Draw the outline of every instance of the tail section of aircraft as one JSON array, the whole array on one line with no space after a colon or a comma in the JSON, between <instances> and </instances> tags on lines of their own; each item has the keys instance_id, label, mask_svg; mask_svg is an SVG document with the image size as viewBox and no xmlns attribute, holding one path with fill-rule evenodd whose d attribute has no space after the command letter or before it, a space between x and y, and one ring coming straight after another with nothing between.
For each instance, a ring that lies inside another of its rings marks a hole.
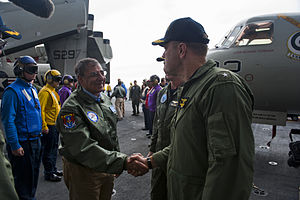
<instances>
[{"instance_id":1,"label":"tail section of aircraft","mask_svg":"<svg viewBox=\"0 0 300 200\"><path fill-rule=\"evenodd\" d=\"M8 39L8 43L4 51L5 55L7 55L18 52L18 51L51 41L66 37L77 33L78 29L86 25L87 21L87 6L84 0L72 0L68 1L62 0L54 0L55 10L53 14L49 19L41 18L37 17L31 13L27 12L21 8L20 8L9 2L0 2L0 11L3 21L15 30L22 34L22 39L18 40Z\"/></svg>"},{"instance_id":2,"label":"tail section of aircraft","mask_svg":"<svg viewBox=\"0 0 300 200\"><path fill-rule=\"evenodd\" d=\"M0 82L7 82L7 77L14 77L11 65L18 56L25 55L29 55L35 58L39 63L43 63L42 68L49 69L49 67L59 70L63 74L67 74L74 75L74 66L78 60L87 57L91 57L96 58L107 72L107 81L109 81L110 75L110 60L113 58L109 39L103 39L103 32L93 32L93 24L94 16L88 14L89 0L52 0L54 6L51 12L51 0L44 0L39 2L50 11L44 16L36 10L38 8L34 4L35 0L30 0L23 2L11 0L14 4L10 2L0 2L0 11L3 21L15 30L22 34L22 39L18 40L10 38L6 39L8 43L5 48L1 58L0 69ZM38 78L37 83L43 84L43 78ZM0 92L4 89L4 85L0 83ZM42 77L44 75L39 73L38 77ZM32 7L28 7L31 3ZM44 73L42 69L40 73ZM1 72L4 72L2 77Z\"/></svg>"}]
</instances>

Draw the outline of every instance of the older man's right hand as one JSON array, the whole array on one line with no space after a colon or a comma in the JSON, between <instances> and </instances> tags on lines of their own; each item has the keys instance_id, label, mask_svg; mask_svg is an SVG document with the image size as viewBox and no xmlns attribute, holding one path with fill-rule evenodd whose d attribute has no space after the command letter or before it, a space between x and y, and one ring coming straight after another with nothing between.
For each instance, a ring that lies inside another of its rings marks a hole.
<instances>
[{"instance_id":1,"label":"older man's right hand","mask_svg":"<svg viewBox=\"0 0 300 200\"><path fill-rule=\"evenodd\" d=\"M142 154L138 153L139 154L134 154L127 158L127 172L132 175L136 177L139 176L141 176L145 174L149 171L149 167L148 169L146 158L143 157Z\"/></svg>"}]
</instances>

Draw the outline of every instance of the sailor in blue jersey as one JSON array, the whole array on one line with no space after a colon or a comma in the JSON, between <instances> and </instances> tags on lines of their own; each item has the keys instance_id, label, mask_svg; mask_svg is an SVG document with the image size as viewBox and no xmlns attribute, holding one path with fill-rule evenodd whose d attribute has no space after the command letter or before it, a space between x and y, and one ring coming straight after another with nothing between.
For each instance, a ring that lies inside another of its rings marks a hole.
<instances>
[{"instance_id":1,"label":"sailor in blue jersey","mask_svg":"<svg viewBox=\"0 0 300 200\"><path fill-rule=\"evenodd\" d=\"M41 146L40 139L42 126L41 111L40 105L36 89L32 85L38 71L38 66L32 57L28 56L24 56L17 59L14 65L14 72L18 79L6 88L3 95L1 107L2 117L7 143L7 150L9 159L11 163L15 183L15 187L20 200L35 200L35 196L38 180L39 171L41 160Z\"/></svg>"}]
</instances>

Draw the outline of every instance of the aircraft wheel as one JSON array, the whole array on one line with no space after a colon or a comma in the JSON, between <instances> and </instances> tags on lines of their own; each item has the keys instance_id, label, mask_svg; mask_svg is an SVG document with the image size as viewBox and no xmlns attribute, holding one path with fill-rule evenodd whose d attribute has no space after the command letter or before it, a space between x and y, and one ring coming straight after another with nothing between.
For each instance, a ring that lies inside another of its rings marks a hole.
<instances>
[{"instance_id":1,"label":"aircraft wheel","mask_svg":"<svg viewBox=\"0 0 300 200\"><path fill-rule=\"evenodd\" d=\"M293 121L298 121L298 116L296 115L294 115L291 117Z\"/></svg>"}]
</instances>

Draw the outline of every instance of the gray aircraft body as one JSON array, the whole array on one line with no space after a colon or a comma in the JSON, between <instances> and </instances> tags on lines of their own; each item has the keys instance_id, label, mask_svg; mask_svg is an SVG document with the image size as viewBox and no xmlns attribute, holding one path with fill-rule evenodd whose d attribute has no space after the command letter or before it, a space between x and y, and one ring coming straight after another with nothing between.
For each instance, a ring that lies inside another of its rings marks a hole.
<instances>
[{"instance_id":1,"label":"gray aircraft body","mask_svg":"<svg viewBox=\"0 0 300 200\"><path fill-rule=\"evenodd\" d=\"M42 75L50 68L59 70L63 74L67 74L74 75L74 66L77 61L86 57L92 57L97 59L107 73L107 81L110 81L110 62L112 58L112 51L109 39L103 39L103 33L98 31L93 31L93 25L94 15L88 14L89 0L53 0L53 12L49 13L49 16L44 17L38 16L33 12L28 12L28 7L27 3L34 5L36 0L25 1L25 10L18 6L10 2L0 2L0 12L4 23L21 34L23 36L19 41L12 38L7 38L7 44L4 50L4 56L1 57L0 70L0 93L6 85L15 79L12 69L12 65L17 57L23 55L29 55L35 58L38 63L45 63L38 69L40 69L37 81L40 85L43 85Z\"/></svg>"},{"instance_id":2,"label":"gray aircraft body","mask_svg":"<svg viewBox=\"0 0 300 200\"><path fill-rule=\"evenodd\" d=\"M210 50L208 54L208 58L215 60L218 66L236 72L244 78L250 86L255 96L255 111L253 116L254 122L275 125L285 125L287 114L300 115L300 86L299 82L300 66L300 13L287 13L285 14L273 14L253 17L240 22L232 28L215 48Z\"/></svg>"}]
</instances>

